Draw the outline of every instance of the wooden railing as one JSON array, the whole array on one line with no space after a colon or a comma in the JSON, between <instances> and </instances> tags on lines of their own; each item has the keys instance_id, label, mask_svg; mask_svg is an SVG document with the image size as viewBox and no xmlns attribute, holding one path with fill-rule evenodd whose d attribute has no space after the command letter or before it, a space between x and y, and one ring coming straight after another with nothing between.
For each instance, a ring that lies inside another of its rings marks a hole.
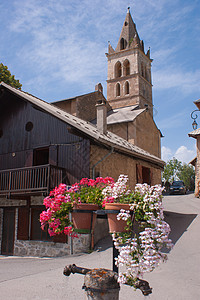
<instances>
[{"instance_id":1,"label":"wooden railing","mask_svg":"<svg viewBox=\"0 0 200 300\"><path fill-rule=\"evenodd\" d=\"M12 169L0 171L0 195L5 195L7 196L12 195L16 195L30 194L34 195L42 193L42 192L47 193L53 188L63 182L64 178L66 174L66 170L65 169L49 165L41 165L43 166L26 167L24 168Z\"/></svg>"}]
</instances>

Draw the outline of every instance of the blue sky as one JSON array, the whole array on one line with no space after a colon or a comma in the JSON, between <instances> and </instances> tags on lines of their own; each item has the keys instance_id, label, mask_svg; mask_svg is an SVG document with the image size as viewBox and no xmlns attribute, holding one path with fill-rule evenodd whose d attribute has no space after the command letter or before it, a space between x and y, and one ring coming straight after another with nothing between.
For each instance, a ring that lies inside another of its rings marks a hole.
<instances>
[{"instance_id":1,"label":"blue sky","mask_svg":"<svg viewBox=\"0 0 200 300\"><path fill-rule=\"evenodd\" d=\"M155 120L164 137L162 141L162 157L166 161L174 156L184 162L189 162L195 155L195 140L188 137L188 132L192 131L190 114L196 107L193 102L200 98L200 0L143 0L137 1L115 0L72 0L8 0L0 2L1 33L0 38L0 62L7 65L9 69L22 84L23 90L49 102L68 98L94 91L95 84L101 82L104 88L104 95L106 96L107 63L106 54L109 40L114 49L117 44L128 6L130 6L133 19L136 24L140 38L144 40L145 49L151 48L153 92L154 114ZM200 114L198 119L200 124Z\"/></svg>"}]
</instances>

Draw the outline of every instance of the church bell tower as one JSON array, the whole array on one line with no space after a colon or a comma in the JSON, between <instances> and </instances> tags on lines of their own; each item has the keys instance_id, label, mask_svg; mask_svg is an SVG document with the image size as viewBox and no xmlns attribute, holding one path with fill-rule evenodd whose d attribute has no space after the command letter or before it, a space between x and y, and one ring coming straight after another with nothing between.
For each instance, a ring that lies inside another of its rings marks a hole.
<instances>
[{"instance_id":1,"label":"church bell tower","mask_svg":"<svg viewBox=\"0 0 200 300\"><path fill-rule=\"evenodd\" d=\"M128 106L137 105L141 108L147 108L153 117L152 91L151 76L151 64L152 60L150 57L150 49L145 54L144 45L137 32L135 23L134 23L130 13L130 8L128 8L127 14L123 25L116 49L114 50L110 43L106 54L108 61L107 93L107 100L113 109Z\"/></svg>"}]
</instances>

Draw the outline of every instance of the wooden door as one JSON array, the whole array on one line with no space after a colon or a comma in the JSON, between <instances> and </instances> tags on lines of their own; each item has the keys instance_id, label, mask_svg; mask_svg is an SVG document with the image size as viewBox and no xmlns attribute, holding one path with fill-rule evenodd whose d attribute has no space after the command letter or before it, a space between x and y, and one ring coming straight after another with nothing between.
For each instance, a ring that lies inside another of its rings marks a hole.
<instances>
[{"instance_id":1,"label":"wooden door","mask_svg":"<svg viewBox=\"0 0 200 300\"><path fill-rule=\"evenodd\" d=\"M5 208L3 214L3 224L2 241L1 254L6 255L13 255L14 246L15 228L15 208Z\"/></svg>"}]
</instances>

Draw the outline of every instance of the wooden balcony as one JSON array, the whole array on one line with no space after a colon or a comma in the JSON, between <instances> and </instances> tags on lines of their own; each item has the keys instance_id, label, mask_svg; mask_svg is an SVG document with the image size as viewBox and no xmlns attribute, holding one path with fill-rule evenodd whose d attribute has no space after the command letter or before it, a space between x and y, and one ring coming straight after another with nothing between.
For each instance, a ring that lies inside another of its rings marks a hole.
<instances>
[{"instance_id":1,"label":"wooden balcony","mask_svg":"<svg viewBox=\"0 0 200 300\"><path fill-rule=\"evenodd\" d=\"M65 182L66 171L65 169L49 165L43 165L39 166L28 167L15 169L4 170L0 171L0 196L12 197L16 196L35 195L48 194L54 187L59 185L60 183Z\"/></svg>"}]
</instances>

